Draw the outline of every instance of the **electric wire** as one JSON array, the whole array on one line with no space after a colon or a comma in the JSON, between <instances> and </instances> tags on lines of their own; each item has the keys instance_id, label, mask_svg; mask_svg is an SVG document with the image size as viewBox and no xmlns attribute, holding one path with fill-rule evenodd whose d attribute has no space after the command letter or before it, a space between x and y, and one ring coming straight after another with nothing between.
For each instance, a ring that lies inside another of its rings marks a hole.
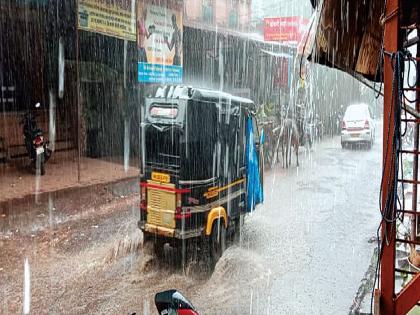
<instances>
[{"instance_id":1,"label":"electric wire","mask_svg":"<svg viewBox=\"0 0 420 315\"><path fill-rule=\"evenodd\" d=\"M404 179L404 169L401 157L402 143L402 138L404 134L401 128L402 104L404 97L403 83L404 81L404 59L408 53L399 51L395 53L391 53L382 51L381 56L387 55L390 58L393 74L391 103L393 107L389 112L385 152L384 163L382 172L381 183L379 198L379 207L381 215L381 221L376 231L378 251L373 288L371 296L371 314L373 310L373 301L374 291L378 282L380 271L380 262L382 257L384 246L389 246L392 238L395 233L395 226L398 219L403 220L403 213L401 218L397 215L397 211L405 208L404 191L404 184L401 182L401 188L402 202L398 192L400 174ZM385 183L385 170L389 168L392 172ZM386 187L387 195L385 199L384 205L382 205L383 193L384 186ZM382 226L384 226L381 240L380 231ZM391 125L391 116L393 112L393 125ZM392 127L393 133L392 140L390 133ZM386 229L390 223L391 229ZM389 145L393 146L390 149ZM389 153L391 155L389 160Z\"/></svg>"}]
</instances>

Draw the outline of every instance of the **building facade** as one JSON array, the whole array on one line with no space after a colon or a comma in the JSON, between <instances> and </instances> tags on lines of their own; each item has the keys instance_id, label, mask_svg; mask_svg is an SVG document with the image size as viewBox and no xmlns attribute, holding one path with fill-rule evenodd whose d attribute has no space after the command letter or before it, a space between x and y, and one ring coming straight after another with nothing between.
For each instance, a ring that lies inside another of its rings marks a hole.
<instances>
[{"instance_id":1,"label":"building facade","mask_svg":"<svg viewBox=\"0 0 420 315\"><path fill-rule=\"evenodd\" d=\"M252 13L252 0L184 0L184 14L186 23L196 23L232 29L244 31L248 31L250 25Z\"/></svg>"},{"instance_id":2,"label":"building facade","mask_svg":"<svg viewBox=\"0 0 420 315\"><path fill-rule=\"evenodd\" d=\"M42 102L41 128L47 133L50 125L56 126L57 139L62 145L61 149L78 150L82 155L94 158L104 158L124 155L124 124L130 124L131 152L133 159L137 159L140 151L138 140L140 121L140 110L143 98L158 84L138 84L136 72L138 59L136 42L77 28L78 7L77 1L55 0L36 1L23 3L17 0L1 0L0 13L2 29L0 51L0 84L7 93L10 86L17 93L12 104L2 104L1 137L6 139L17 155L25 152L20 128L7 128L12 120L17 121L24 111L37 102ZM184 84L209 87L252 98L255 102L260 104L274 97L280 102L277 95L280 88L287 92L288 87L278 83L279 71L285 66L275 54L294 54L294 49L271 43L264 43L262 36L252 37L248 33L251 16L251 0L184 0L183 56ZM59 92L59 58L60 48L62 46L64 91ZM56 123L49 122L51 107L56 111ZM15 134L10 135L9 129L14 129ZM267 51L276 53L270 55Z\"/></svg>"},{"instance_id":3,"label":"building facade","mask_svg":"<svg viewBox=\"0 0 420 315\"><path fill-rule=\"evenodd\" d=\"M309 1L283 0L272 1L262 0L253 0L251 6L251 23L250 21L251 29L263 33L263 22L264 18L275 17L288 17L299 16L308 19L312 16L313 9Z\"/></svg>"}]
</instances>

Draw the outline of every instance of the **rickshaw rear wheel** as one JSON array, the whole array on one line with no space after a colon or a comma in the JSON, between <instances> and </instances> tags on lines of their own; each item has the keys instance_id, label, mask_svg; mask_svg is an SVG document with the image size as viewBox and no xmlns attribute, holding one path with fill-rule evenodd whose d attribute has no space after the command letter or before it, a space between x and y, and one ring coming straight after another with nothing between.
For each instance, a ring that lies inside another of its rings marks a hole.
<instances>
[{"instance_id":1,"label":"rickshaw rear wheel","mask_svg":"<svg viewBox=\"0 0 420 315\"><path fill-rule=\"evenodd\" d=\"M153 234L147 232L143 232L143 245L142 243L143 248L150 248L152 254L154 254L158 259L162 259L164 256L164 252L165 240L160 238Z\"/></svg>"},{"instance_id":2,"label":"rickshaw rear wheel","mask_svg":"<svg viewBox=\"0 0 420 315\"><path fill-rule=\"evenodd\" d=\"M212 232L210 236L210 257L212 262L213 268L214 268L216 264L221 257L226 248L226 229L223 220L220 220L220 219L213 223Z\"/></svg>"},{"instance_id":3,"label":"rickshaw rear wheel","mask_svg":"<svg viewBox=\"0 0 420 315\"><path fill-rule=\"evenodd\" d=\"M164 257L164 247L166 243L164 240L157 238L154 242L153 246L155 255L159 259L163 259Z\"/></svg>"},{"instance_id":4,"label":"rickshaw rear wheel","mask_svg":"<svg viewBox=\"0 0 420 315\"><path fill-rule=\"evenodd\" d=\"M242 214L241 213L237 219L235 219L235 229L233 235L233 242L236 244L240 244L241 240L241 236L242 230L244 223L244 218Z\"/></svg>"}]
</instances>

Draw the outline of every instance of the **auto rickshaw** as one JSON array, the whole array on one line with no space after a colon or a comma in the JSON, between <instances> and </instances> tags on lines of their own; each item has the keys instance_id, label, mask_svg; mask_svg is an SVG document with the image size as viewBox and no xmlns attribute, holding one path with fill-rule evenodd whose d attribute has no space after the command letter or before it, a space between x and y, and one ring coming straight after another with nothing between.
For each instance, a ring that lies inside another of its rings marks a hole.
<instances>
[{"instance_id":1,"label":"auto rickshaw","mask_svg":"<svg viewBox=\"0 0 420 315\"><path fill-rule=\"evenodd\" d=\"M255 206L263 201L263 151L263 133L259 134L254 113L254 104L251 100L237 97L222 92L182 86L166 86L158 89L154 97L146 97L142 115L141 138L141 150L142 154L140 184L140 218L138 225L144 234L144 240L153 242L156 254L160 256L166 243L183 250L183 255L188 255L188 249L191 244L207 252L213 263L217 262L226 247L226 238L238 235L243 221L243 215L253 210Z\"/></svg>"}]
</instances>

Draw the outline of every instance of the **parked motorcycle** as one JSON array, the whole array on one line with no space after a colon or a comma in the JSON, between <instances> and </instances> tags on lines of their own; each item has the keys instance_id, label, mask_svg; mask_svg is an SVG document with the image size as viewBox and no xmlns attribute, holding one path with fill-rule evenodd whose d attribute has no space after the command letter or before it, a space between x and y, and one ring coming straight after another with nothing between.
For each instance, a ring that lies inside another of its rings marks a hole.
<instances>
[{"instance_id":1,"label":"parked motorcycle","mask_svg":"<svg viewBox=\"0 0 420 315\"><path fill-rule=\"evenodd\" d=\"M52 151L49 147L49 143L44 140L43 131L37 127L36 117L33 111L29 110L28 112L24 114L23 120L21 122L23 125L23 131L26 149L30 160L31 160L31 166L35 173L43 175L45 174L45 164L51 156ZM41 107L40 106L39 102L34 106L37 108Z\"/></svg>"},{"instance_id":2,"label":"parked motorcycle","mask_svg":"<svg viewBox=\"0 0 420 315\"><path fill-rule=\"evenodd\" d=\"M175 290L171 290L163 292L157 293L155 296L155 304L158 311L160 315L199 315L191 303L179 292Z\"/></svg>"}]
</instances>

